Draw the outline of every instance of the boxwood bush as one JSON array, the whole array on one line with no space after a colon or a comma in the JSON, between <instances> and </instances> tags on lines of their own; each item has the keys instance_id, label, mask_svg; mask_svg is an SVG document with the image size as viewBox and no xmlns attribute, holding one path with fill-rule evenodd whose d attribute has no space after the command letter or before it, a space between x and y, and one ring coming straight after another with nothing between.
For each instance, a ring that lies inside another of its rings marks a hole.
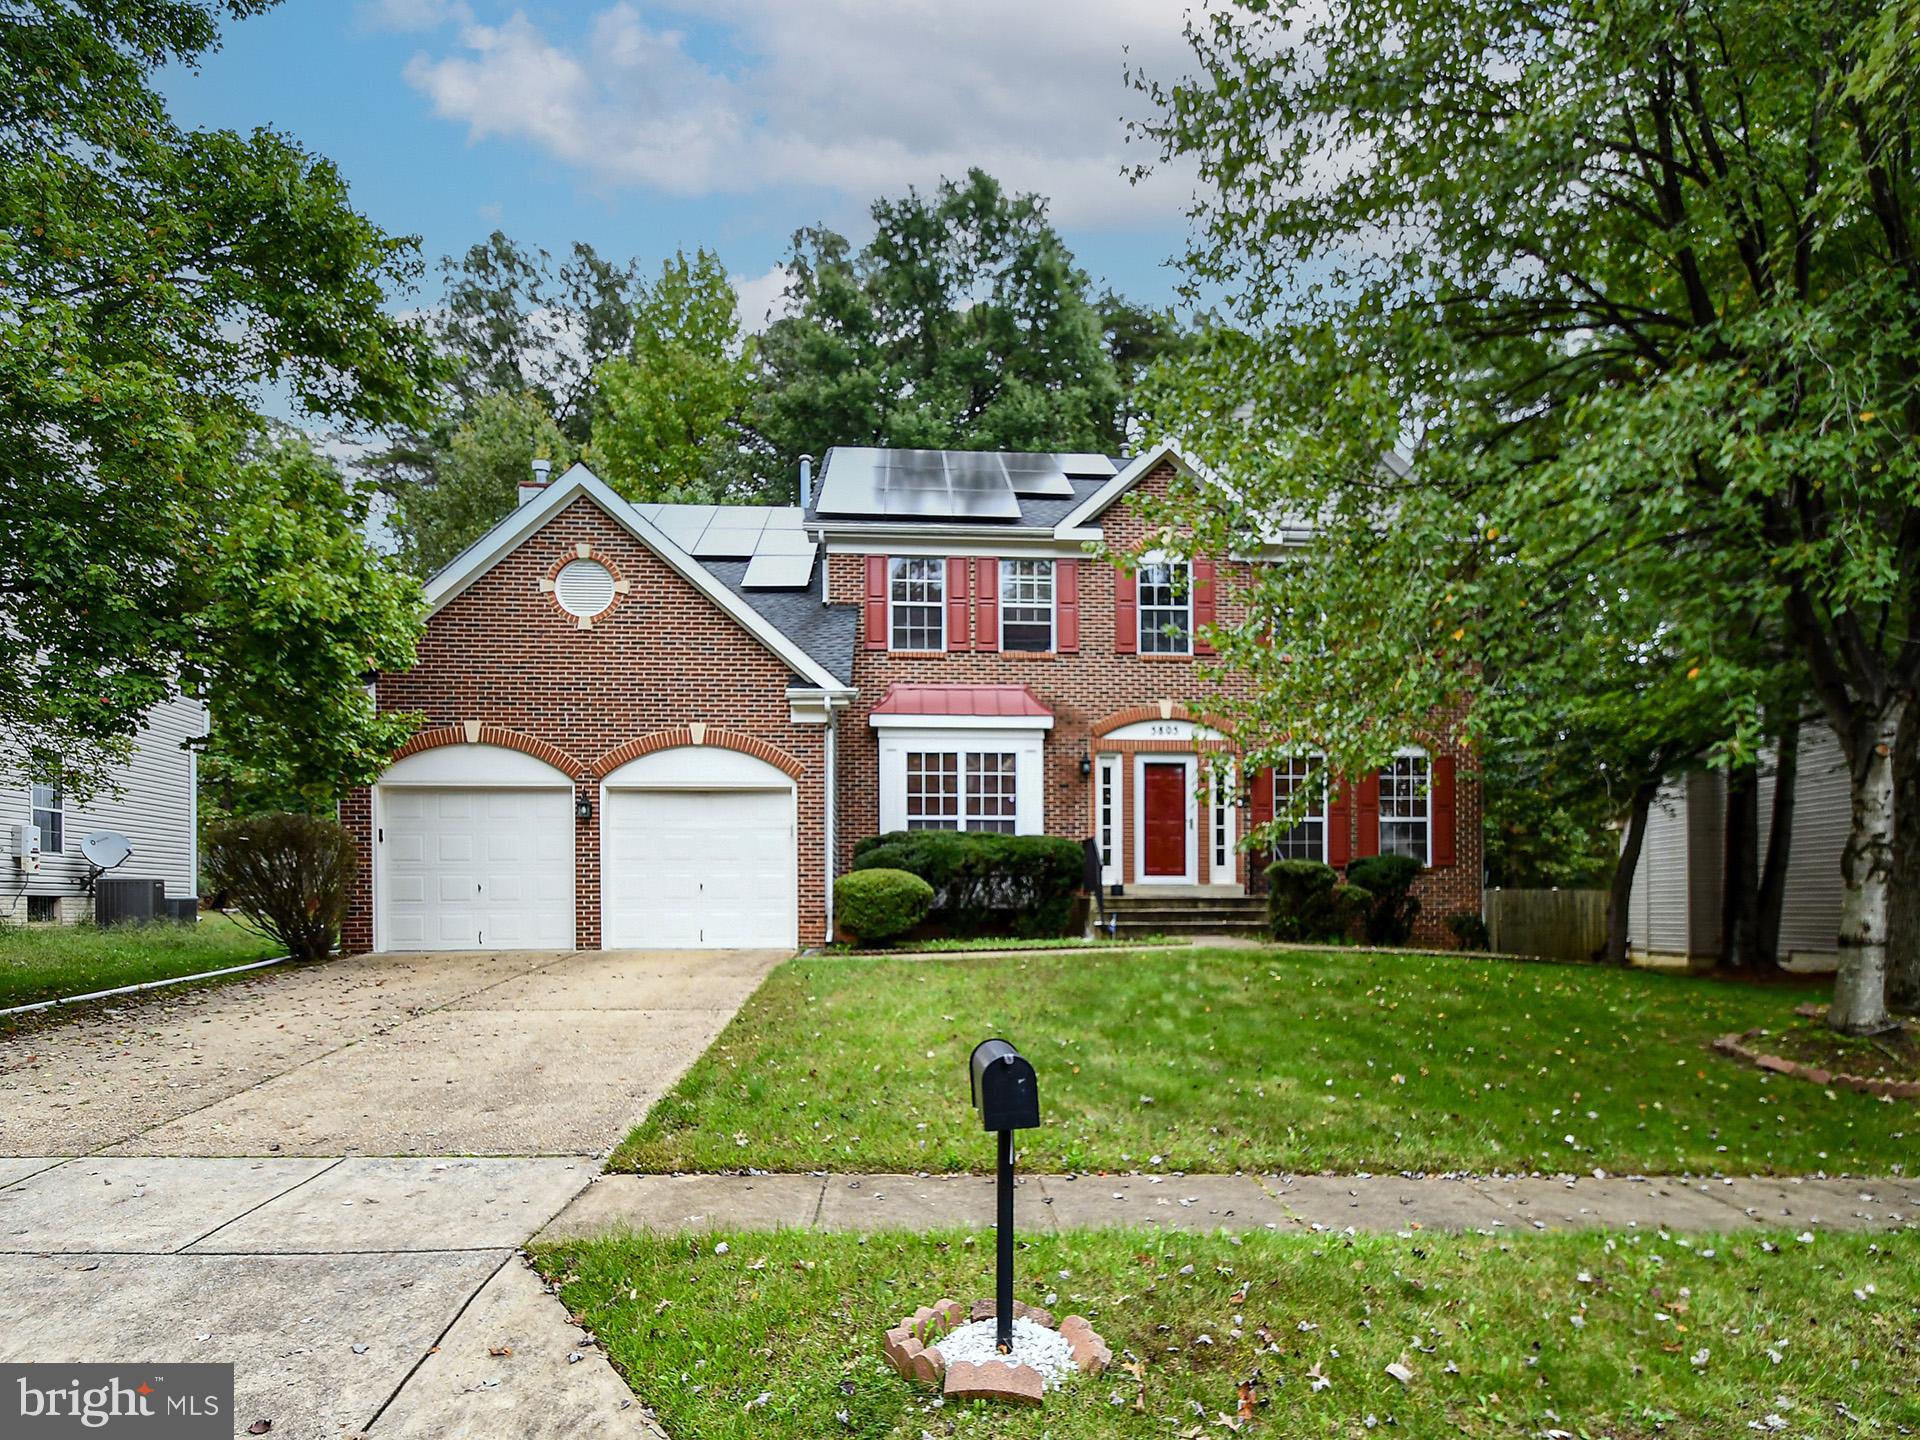
<instances>
[{"instance_id":1,"label":"boxwood bush","mask_svg":"<svg viewBox=\"0 0 1920 1440\"><path fill-rule=\"evenodd\" d=\"M1340 879L1335 869L1323 863L1302 860L1281 860L1267 867L1269 932L1277 940L1310 942L1336 940L1344 934L1345 924L1337 915L1333 893Z\"/></svg>"},{"instance_id":2,"label":"boxwood bush","mask_svg":"<svg viewBox=\"0 0 1920 1440\"><path fill-rule=\"evenodd\" d=\"M935 898L932 887L918 876L900 869L871 868L853 871L836 879L834 887L835 913L839 926L866 944L883 944L909 932L925 918Z\"/></svg>"},{"instance_id":3,"label":"boxwood bush","mask_svg":"<svg viewBox=\"0 0 1920 1440\"><path fill-rule=\"evenodd\" d=\"M900 869L925 880L935 893L930 917L954 935L1005 934L1026 938L1067 934L1082 881L1084 851L1078 842L1060 837L929 830L891 832L864 840L855 845L854 873L874 869Z\"/></svg>"},{"instance_id":4,"label":"boxwood bush","mask_svg":"<svg viewBox=\"0 0 1920 1440\"><path fill-rule=\"evenodd\" d=\"M1363 914L1364 931L1369 942L1384 945L1403 945L1410 939L1422 903L1409 892L1422 867L1415 859L1397 855L1375 855L1353 860L1347 871L1349 881L1365 890L1370 897Z\"/></svg>"}]
</instances>

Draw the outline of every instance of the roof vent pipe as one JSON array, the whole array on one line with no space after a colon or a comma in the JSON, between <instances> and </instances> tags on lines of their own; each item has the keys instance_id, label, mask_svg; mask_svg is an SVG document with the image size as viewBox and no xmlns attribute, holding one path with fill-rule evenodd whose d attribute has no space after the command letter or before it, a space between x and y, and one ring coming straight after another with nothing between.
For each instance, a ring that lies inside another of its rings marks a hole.
<instances>
[{"instance_id":1,"label":"roof vent pipe","mask_svg":"<svg viewBox=\"0 0 1920 1440\"><path fill-rule=\"evenodd\" d=\"M798 486L798 503L803 509L811 500L812 456L804 453L799 459Z\"/></svg>"},{"instance_id":2,"label":"roof vent pipe","mask_svg":"<svg viewBox=\"0 0 1920 1440\"><path fill-rule=\"evenodd\" d=\"M531 480L522 482L518 488L518 504L524 505L538 498L548 486L551 468L551 460L543 458L535 458L531 465Z\"/></svg>"}]
</instances>

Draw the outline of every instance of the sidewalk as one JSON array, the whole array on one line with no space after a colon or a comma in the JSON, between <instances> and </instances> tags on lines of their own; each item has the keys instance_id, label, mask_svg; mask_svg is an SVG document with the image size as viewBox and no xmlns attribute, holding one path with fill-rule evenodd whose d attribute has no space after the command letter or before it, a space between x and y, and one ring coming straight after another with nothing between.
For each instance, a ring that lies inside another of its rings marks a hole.
<instances>
[{"instance_id":1,"label":"sidewalk","mask_svg":"<svg viewBox=\"0 0 1920 1440\"><path fill-rule=\"evenodd\" d=\"M1028 1229L1139 1225L1185 1231L1409 1232L1421 1229L1503 1235L1592 1227L1728 1232L1754 1229L1920 1231L1920 1179L1857 1180L1799 1177L1347 1176L1225 1175L1029 1176L1017 1182L1016 1225ZM627 1229L680 1230L774 1229L864 1230L991 1226L994 1218L994 1181L980 1176L815 1175L612 1175L591 1183L539 1234L538 1241L573 1239Z\"/></svg>"}]
</instances>

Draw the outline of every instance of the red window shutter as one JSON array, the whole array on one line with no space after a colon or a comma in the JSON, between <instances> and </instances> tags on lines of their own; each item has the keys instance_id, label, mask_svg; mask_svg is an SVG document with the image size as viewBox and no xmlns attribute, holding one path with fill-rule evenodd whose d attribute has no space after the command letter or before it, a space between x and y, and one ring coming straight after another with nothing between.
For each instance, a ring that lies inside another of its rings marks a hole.
<instances>
[{"instance_id":1,"label":"red window shutter","mask_svg":"<svg viewBox=\"0 0 1920 1440\"><path fill-rule=\"evenodd\" d=\"M1197 559L1192 562L1192 590L1193 649L1196 655L1211 655L1215 653L1213 646L1202 638L1202 632L1216 622L1216 566L1213 560Z\"/></svg>"},{"instance_id":2,"label":"red window shutter","mask_svg":"<svg viewBox=\"0 0 1920 1440\"><path fill-rule=\"evenodd\" d=\"M1056 649L1057 653L1077 653L1079 648L1079 627L1080 609L1078 560L1069 558L1055 561Z\"/></svg>"},{"instance_id":3,"label":"red window shutter","mask_svg":"<svg viewBox=\"0 0 1920 1440\"><path fill-rule=\"evenodd\" d=\"M1362 780L1357 787L1358 829L1356 856L1363 857L1377 855L1380 851L1380 789L1379 772L1374 772Z\"/></svg>"},{"instance_id":4,"label":"red window shutter","mask_svg":"<svg viewBox=\"0 0 1920 1440\"><path fill-rule=\"evenodd\" d=\"M1115 566L1115 654L1135 654L1138 649L1138 620L1137 575Z\"/></svg>"},{"instance_id":5,"label":"red window shutter","mask_svg":"<svg viewBox=\"0 0 1920 1440\"><path fill-rule=\"evenodd\" d=\"M964 557L949 557L946 562L947 647L948 651L963 651L973 648L967 591L969 565Z\"/></svg>"},{"instance_id":6,"label":"red window shutter","mask_svg":"<svg viewBox=\"0 0 1920 1440\"><path fill-rule=\"evenodd\" d=\"M1455 835L1456 825L1455 789L1456 785L1456 759L1452 756L1435 756L1431 766L1430 814L1431 820L1431 856L1434 869L1450 867L1456 863Z\"/></svg>"},{"instance_id":7,"label":"red window shutter","mask_svg":"<svg viewBox=\"0 0 1920 1440\"><path fill-rule=\"evenodd\" d=\"M1259 827L1270 823L1274 815L1274 787L1273 772L1269 767L1256 771L1251 788L1251 813L1253 827Z\"/></svg>"},{"instance_id":8,"label":"red window shutter","mask_svg":"<svg viewBox=\"0 0 1920 1440\"><path fill-rule=\"evenodd\" d=\"M979 558L974 561L974 580L976 599L976 636L975 649L996 652L1000 650L999 600L1000 586L997 560L993 558Z\"/></svg>"},{"instance_id":9,"label":"red window shutter","mask_svg":"<svg viewBox=\"0 0 1920 1440\"><path fill-rule=\"evenodd\" d=\"M1331 790L1326 822L1326 857L1328 865L1338 868L1346 866L1351 860L1351 827L1354 787L1344 783L1329 782Z\"/></svg>"},{"instance_id":10,"label":"red window shutter","mask_svg":"<svg viewBox=\"0 0 1920 1440\"><path fill-rule=\"evenodd\" d=\"M866 559L865 592L865 648L872 650L886 650L889 646L889 559L883 555L868 555Z\"/></svg>"}]
</instances>

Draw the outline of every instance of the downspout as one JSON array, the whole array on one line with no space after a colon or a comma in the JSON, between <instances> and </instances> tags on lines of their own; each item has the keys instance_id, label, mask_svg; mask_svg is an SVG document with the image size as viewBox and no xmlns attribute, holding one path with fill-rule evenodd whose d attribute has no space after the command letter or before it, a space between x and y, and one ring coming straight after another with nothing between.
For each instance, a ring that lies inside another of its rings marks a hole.
<instances>
[{"instance_id":1,"label":"downspout","mask_svg":"<svg viewBox=\"0 0 1920 1440\"><path fill-rule=\"evenodd\" d=\"M824 818L825 854L824 859L825 943L832 944L835 933L834 880L836 845L837 815L836 751L838 707L829 702L824 740Z\"/></svg>"}]
</instances>

